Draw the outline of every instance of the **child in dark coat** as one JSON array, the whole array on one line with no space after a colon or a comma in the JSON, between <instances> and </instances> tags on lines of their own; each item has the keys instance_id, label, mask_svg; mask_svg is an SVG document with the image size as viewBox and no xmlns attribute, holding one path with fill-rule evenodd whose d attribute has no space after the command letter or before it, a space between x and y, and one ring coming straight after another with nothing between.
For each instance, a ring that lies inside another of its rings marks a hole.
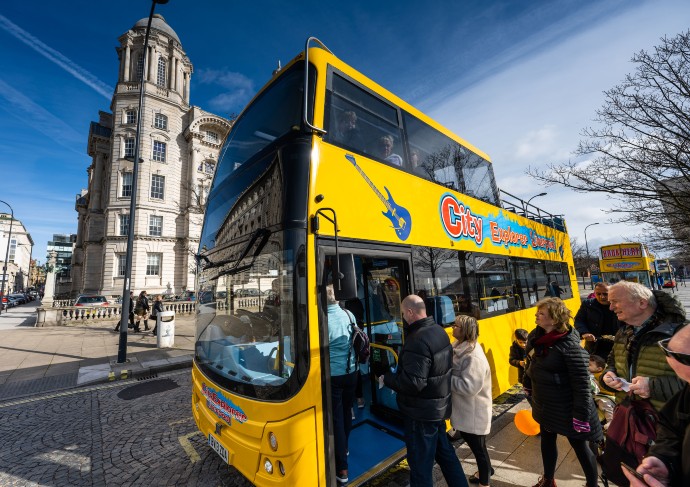
<instances>
[{"instance_id":1,"label":"child in dark coat","mask_svg":"<svg viewBox=\"0 0 690 487\"><path fill-rule=\"evenodd\" d=\"M528 334L527 330L523 329L517 329L514 334L514 340L510 348L509 355L509 361L510 365L516 367L518 370L518 380L522 385L524 380L525 362L526 353L525 350Z\"/></svg>"}]
</instances>

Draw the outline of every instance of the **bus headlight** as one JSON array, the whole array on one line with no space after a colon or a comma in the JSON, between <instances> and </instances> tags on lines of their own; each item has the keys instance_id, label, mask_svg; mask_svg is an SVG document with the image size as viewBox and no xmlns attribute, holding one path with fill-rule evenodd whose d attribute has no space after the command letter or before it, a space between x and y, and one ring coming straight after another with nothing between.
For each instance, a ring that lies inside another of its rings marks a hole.
<instances>
[{"instance_id":1,"label":"bus headlight","mask_svg":"<svg viewBox=\"0 0 690 487\"><path fill-rule=\"evenodd\" d=\"M275 433L270 432L269 435L269 444L271 448L273 451L277 451L278 447L278 442L276 436L273 434Z\"/></svg>"},{"instance_id":2,"label":"bus headlight","mask_svg":"<svg viewBox=\"0 0 690 487\"><path fill-rule=\"evenodd\" d=\"M284 476L285 474L285 468L282 462L280 461L278 461L278 465L280 474Z\"/></svg>"},{"instance_id":3,"label":"bus headlight","mask_svg":"<svg viewBox=\"0 0 690 487\"><path fill-rule=\"evenodd\" d=\"M264 467L266 471L268 474L272 474L273 472L273 466L269 459L266 459L264 465Z\"/></svg>"}]
</instances>

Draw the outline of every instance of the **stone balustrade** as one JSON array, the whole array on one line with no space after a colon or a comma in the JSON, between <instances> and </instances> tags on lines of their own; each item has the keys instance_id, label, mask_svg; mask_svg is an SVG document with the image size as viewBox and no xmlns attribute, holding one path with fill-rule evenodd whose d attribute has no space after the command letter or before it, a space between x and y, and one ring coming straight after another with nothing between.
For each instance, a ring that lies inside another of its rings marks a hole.
<instances>
[{"instance_id":1,"label":"stone balustrade","mask_svg":"<svg viewBox=\"0 0 690 487\"><path fill-rule=\"evenodd\" d=\"M47 326L63 326L71 324L75 324L109 320L114 322L121 319L121 304L95 307L77 306L72 306L74 300L59 300L54 302L54 306L50 308L37 307L37 317L36 326L42 327ZM196 307L196 302L190 301L163 302L163 309L166 311L173 311L177 315L185 315L194 314Z\"/></svg>"}]
</instances>

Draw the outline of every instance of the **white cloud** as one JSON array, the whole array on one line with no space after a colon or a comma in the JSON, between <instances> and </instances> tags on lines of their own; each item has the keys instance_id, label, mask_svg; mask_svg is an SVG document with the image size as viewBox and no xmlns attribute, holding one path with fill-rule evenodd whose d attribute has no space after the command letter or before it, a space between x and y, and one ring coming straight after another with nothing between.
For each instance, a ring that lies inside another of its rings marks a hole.
<instances>
[{"instance_id":1,"label":"white cloud","mask_svg":"<svg viewBox=\"0 0 690 487\"><path fill-rule=\"evenodd\" d=\"M220 111L230 111L242 109L255 93L254 84L248 77L240 73L228 70L203 69L199 71L196 79L203 84L216 85L226 91L211 98L208 102L210 108Z\"/></svg>"},{"instance_id":2,"label":"white cloud","mask_svg":"<svg viewBox=\"0 0 690 487\"><path fill-rule=\"evenodd\" d=\"M554 157L555 153L559 150L558 145L558 131L554 125L547 125L537 129L529 131L522 139L518 141L514 154L516 159L529 162L546 157Z\"/></svg>"}]
</instances>

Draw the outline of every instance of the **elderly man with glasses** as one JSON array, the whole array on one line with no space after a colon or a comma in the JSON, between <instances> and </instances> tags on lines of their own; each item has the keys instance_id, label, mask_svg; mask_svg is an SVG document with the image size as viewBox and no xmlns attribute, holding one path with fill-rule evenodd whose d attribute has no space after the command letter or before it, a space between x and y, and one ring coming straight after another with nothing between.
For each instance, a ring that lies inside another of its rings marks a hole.
<instances>
[{"instance_id":1,"label":"elderly man with glasses","mask_svg":"<svg viewBox=\"0 0 690 487\"><path fill-rule=\"evenodd\" d=\"M685 322L685 310L677 298L661 290L653 291L638 283L621 281L609 287L608 297L611 309L616 315L622 326L615 335L613 347L607 361L607 367L600 380L602 387L616 393L616 399L618 403L631 391L637 398L648 399L657 411L684 386L664 357L664 351L656 344L661 340L671 338Z\"/></svg>"},{"instance_id":2,"label":"elderly man with glasses","mask_svg":"<svg viewBox=\"0 0 690 487\"><path fill-rule=\"evenodd\" d=\"M668 364L686 383L682 390L669 400L660 412L657 428L657 439L637 469L638 473L643 475L644 482L635 478L633 474L624 472L630 481L632 487L653 486L651 487L684 486L690 485L690 385L686 384L690 381L690 326L683 326L673 337L662 340L657 344L666 355L666 360Z\"/></svg>"},{"instance_id":3,"label":"elderly man with glasses","mask_svg":"<svg viewBox=\"0 0 690 487\"><path fill-rule=\"evenodd\" d=\"M594 292L595 296L582 302L581 306L576 315L574 321L575 327L585 341L585 349L591 354L597 355L601 357L605 360L608 356L612 347L612 341L609 339L602 339L602 337L612 337L617 332L619 325L617 318L614 312L610 310L608 298L608 284L604 282L600 282L595 285Z\"/></svg>"}]
</instances>

